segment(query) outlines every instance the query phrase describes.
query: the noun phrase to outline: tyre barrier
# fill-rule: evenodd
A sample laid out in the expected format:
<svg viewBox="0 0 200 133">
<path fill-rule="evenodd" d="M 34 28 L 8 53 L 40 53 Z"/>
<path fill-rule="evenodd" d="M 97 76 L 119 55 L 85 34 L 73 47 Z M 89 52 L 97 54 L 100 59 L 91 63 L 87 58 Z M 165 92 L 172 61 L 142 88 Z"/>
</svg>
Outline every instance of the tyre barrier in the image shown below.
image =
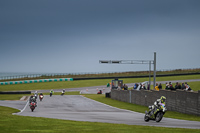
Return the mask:
<svg viewBox="0 0 200 133">
<path fill-rule="evenodd" d="M 0 91 L 0 94 L 31 94 L 31 91 L 9 91 L 11 92 Z"/>
<path fill-rule="evenodd" d="M 73 78 L 60 78 L 58 79 L 44 79 L 32 80 L 18 81 L 14 81 L 0 82 L 0 85 L 5 85 L 20 84 L 33 83 L 46 82 L 50 82 L 65 81 L 73 81 Z"/>
</svg>

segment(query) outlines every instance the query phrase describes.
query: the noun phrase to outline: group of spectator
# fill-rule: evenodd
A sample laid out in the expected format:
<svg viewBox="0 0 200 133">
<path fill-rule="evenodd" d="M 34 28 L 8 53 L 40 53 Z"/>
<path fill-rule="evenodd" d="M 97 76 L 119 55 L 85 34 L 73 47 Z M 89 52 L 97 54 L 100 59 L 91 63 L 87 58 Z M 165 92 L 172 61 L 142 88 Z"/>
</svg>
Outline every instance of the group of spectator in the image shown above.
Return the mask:
<svg viewBox="0 0 200 133">
<path fill-rule="evenodd" d="M 171 82 L 167 83 L 169 82 L 166 82 L 165 90 L 170 90 L 175 91 L 179 89 L 180 90 L 192 91 L 191 87 L 190 87 L 187 82 L 184 83 L 183 81 L 181 85 L 179 82 L 176 82 L 175 86 L 173 87 L 172 83 Z M 158 91 L 163 88 L 162 87 L 161 82 L 160 84 L 156 83 L 155 90 L 159 90 Z"/>
<path fill-rule="evenodd" d="M 146 88 L 145 84 L 139 83 L 135 83 L 133 87 L 133 89 L 138 89 L 139 86 L 139 90 L 149 90 L 149 86 Z"/>
<path fill-rule="evenodd" d="M 168 83 L 167 81 L 166 84 L 165 88 L 162 88 L 162 84 L 161 83 L 157 84 L 159 83 L 156 83 L 155 90 L 159 91 L 160 90 L 162 89 L 175 91 L 178 90 L 180 90 L 193 91 L 190 86 L 189 86 L 187 82 L 184 83 L 183 81 L 181 85 L 179 82 L 176 82 L 175 86 L 173 86 L 171 82 Z M 145 84 L 139 83 L 135 83 L 133 87 L 134 90 L 150 90 L 150 88 L 149 83 L 146 88 Z M 122 87 L 118 86 L 117 90 L 118 89 L 119 90 L 123 89 L 121 90 L 128 90 L 128 86 L 125 84 L 124 83 Z"/>
<path fill-rule="evenodd" d="M 123 88 L 124 90 L 128 90 L 128 86 L 125 84 L 124 83 Z"/>
<path fill-rule="evenodd" d="M 160 84 L 156 83 L 155 90 L 156 90 L 160 91 L 158 90 L 162 89 L 162 85 L 163 84 L 159 83 Z"/>
</svg>

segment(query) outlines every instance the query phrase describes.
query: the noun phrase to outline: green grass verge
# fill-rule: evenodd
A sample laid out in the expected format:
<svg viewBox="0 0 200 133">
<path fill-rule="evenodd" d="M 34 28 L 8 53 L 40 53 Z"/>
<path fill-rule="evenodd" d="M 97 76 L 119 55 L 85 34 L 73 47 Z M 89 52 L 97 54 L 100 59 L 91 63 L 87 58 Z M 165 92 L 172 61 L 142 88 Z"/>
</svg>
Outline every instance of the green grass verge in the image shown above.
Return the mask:
<svg viewBox="0 0 200 133">
<path fill-rule="evenodd" d="M 0 91 L 11 91 L 28 90 L 42 90 L 59 89 L 74 88 L 85 87 L 96 86 L 105 85 L 106 88 L 107 83 L 112 82 L 110 81 L 114 79 L 97 79 L 92 80 L 86 80 L 70 81 L 52 82 L 46 82 L 25 84 L 7 85 L 0 85 Z M 200 75 L 188 75 L 186 76 L 179 76 L 161 77 L 157 77 L 156 80 L 157 82 L 162 81 L 182 80 L 196 79 L 200 79 Z M 148 78 L 125 78 L 119 80 L 123 80 L 124 83 L 137 83 L 147 81 L 150 79 Z M 198 83 L 194 86 L 192 86 L 192 82 L 191 81 L 190 85 L 193 90 L 200 90 L 200 87 L 198 86 L 200 82 L 196 82 Z M 150 80 L 153 81 L 153 78 Z"/>
<path fill-rule="evenodd" d="M 80 92 L 78 91 L 72 91 L 70 92 L 65 92 L 64 96 L 65 95 L 80 95 Z M 61 95 L 61 92 L 54 92 L 53 95 Z M 50 95 L 50 93 L 43 93 L 43 95 Z"/>
<path fill-rule="evenodd" d="M 181 133 L 186 132 L 199 133 L 200 131 L 199 129 L 191 129 L 171 128 L 158 127 L 144 126 L 129 125 L 121 124 L 99 123 L 97 122 L 84 122 L 65 120 L 37 117 L 31 117 L 12 115 L 12 113 L 14 113 L 18 112 L 18 110 L 7 107 L 2 107 L 0 106 L 1 119 L 0 120 L 0 129 L 2 133 L 21 133 L 21 132 L 25 133 L 29 132 L 34 133 L 43 133 L 45 132 L 52 133 L 100 133 L 104 132 L 105 133 L 157 133 Z"/>
<path fill-rule="evenodd" d="M 29 96 L 34 94 L 0 94 L 0 100 L 19 100 L 24 96 Z M 81 93 L 78 91 L 70 91 L 72 92 L 67 92 L 63 95 L 78 95 Z M 52 95 L 61 95 L 61 92 L 56 92 Z M 49 95 L 49 93 L 43 93 L 43 95 Z"/>
<path fill-rule="evenodd" d="M 24 96 L 31 96 L 28 94 L 0 94 L 0 100 L 19 100 Z"/>
</svg>

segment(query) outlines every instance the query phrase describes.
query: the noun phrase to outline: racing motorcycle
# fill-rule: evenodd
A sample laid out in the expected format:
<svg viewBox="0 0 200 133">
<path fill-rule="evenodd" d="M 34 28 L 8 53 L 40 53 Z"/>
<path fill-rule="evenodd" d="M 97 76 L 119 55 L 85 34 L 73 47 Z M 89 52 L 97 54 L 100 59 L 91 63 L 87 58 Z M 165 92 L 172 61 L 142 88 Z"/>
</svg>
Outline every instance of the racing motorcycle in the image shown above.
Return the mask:
<svg viewBox="0 0 200 133">
<path fill-rule="evenodd" d="M 42 102 L 42 100 L 44 96 L 43 95 L 39 95 L 40 102 L 41 100 Z"/>
<path fill-rule="evenodd" d="M 157 106 L 155 105 L 149 106 L 149 111 L 147 111 L 149 112 L 145 111 L 144 121 L 148 122 L 149 120 L 153 120 L 157 122 L 160 122 L 162 120 L 163 116 L 167 110 L 166 106 L 163 104 L 161 104 Z M 160 110 L 158 111 L 156 113 L 157 108 L 158 109 Z M 156 112 L 155 115 L 154 112 Z"/>
<path fill-rule="evenodd" d="M 36 106 L 36 102 L 31 102 L 30 104 L 30 108 L 33 113 L 33 109 L 34 110 Z"/>
<path fill-rule="evenodd" d="M 34 95 L 37 100 L 37 96 L 39 95 L 35 94 Z"/>
</svg>

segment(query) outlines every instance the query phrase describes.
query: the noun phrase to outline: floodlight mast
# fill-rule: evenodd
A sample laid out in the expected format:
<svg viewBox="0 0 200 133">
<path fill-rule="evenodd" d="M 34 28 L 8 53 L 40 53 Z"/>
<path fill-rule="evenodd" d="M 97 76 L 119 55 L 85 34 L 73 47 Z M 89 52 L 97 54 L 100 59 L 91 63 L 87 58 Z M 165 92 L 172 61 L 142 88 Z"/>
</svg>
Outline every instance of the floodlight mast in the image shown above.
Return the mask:
<svg viewBox="0 0 200 133">
<path fill-rule="evenodd" d="M 151 79 L 150 81 L 151 77 L 150 75 L 151 73 L 151 64 L 154 64 L 154 81 L 153 85 L 155 89 L 156 82 L 155 84 L 156 80 L 156 52 L 154 52 L 154 60 L 99 60 L 99 63 L 112 64 L 149 64 L 149 90 L 151 85 Z"/>
</svg>

